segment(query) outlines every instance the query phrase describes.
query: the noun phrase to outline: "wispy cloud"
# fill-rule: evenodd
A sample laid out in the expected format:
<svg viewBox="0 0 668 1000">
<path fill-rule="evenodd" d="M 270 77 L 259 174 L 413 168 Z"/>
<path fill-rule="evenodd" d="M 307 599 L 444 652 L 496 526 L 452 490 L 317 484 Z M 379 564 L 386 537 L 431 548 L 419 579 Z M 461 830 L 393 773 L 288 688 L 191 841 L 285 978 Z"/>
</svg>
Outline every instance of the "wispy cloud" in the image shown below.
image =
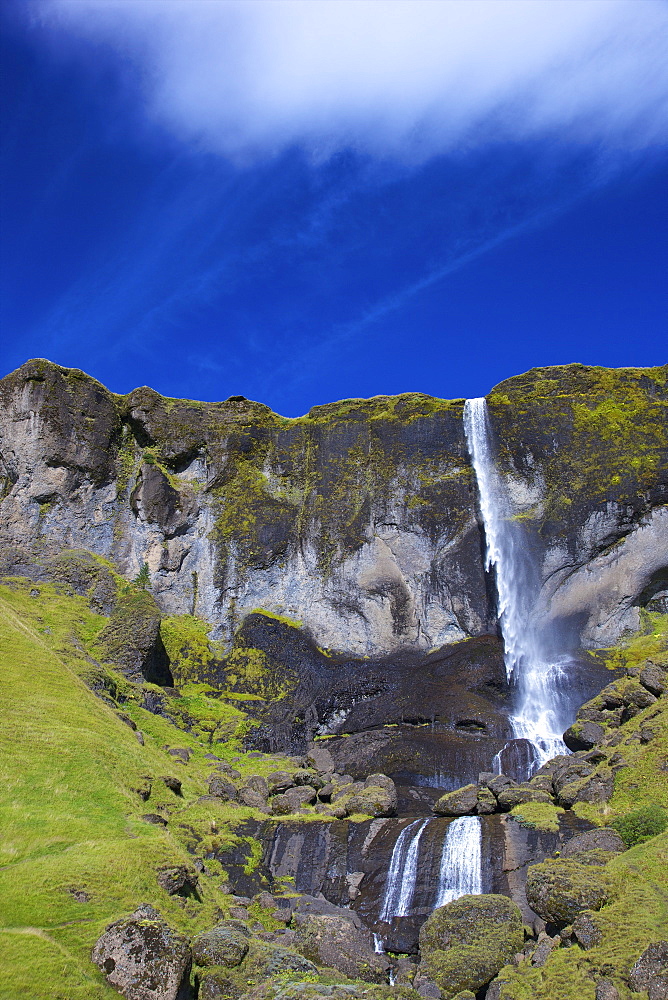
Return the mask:
<svg viewBox="0 0 668 1000">
<path fill-rule="evenodd" d="M 502 140 L 520 141 L 556 133 L 567 142 L 633 150 L 667 142 L 668 132 L 668 5 L 662 0 L 326 0 L 216 0 L 41 0 L 38 10 L 45 25 L 96 43 L 107 43 L 141 68 L 146 114 L 183 139 L 242 163 L 275 154 L 297 144 L 319 161 L 345 146 L 378 156 L 420 161 L 436 154 Z"/>
</svg>

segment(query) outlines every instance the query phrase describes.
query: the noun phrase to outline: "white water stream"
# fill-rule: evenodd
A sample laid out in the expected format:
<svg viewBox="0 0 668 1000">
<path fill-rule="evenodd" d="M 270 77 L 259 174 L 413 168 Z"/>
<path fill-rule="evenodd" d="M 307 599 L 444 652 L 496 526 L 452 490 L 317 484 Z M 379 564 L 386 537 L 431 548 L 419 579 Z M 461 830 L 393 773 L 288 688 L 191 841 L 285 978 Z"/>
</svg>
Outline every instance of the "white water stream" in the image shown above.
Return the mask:
<svg viewBox="0 0 668 1000">
<path fill-rule="evenodd" d="M 478 487 L 486 540 L 486 568 L 495 570 L 500 624 L 504 642 L 504 658 L 508 682 L 516 686 L 519 696 L 515 715 L 510 717 L 514 738 L 529 741 L 533 748 L 533 760 L 527 762 L 525 778 L 556 754 L 568 752 L 561 737 L 564 726 L 560 716 L 559 683 L 566 678 L 565 667 L 568 661 L 551 656 L 545 647 L 544 637 L 535 620 L 534 610 L 539 590 L 539 580 L 526 535 L 519 521 L 515 519 L 506 486 L 496 468 L 491 430 L 484 398 L 466 400 L 464 411 L 465 432 Z M 494 763 L 500 771 L 500 758 Z"/>
<path fill-rule="evenodd" d="M 415 820 L 402 830 L 395 844 L 385 887 L 385 895 L 379 919 L 389 922 L 395 916 L 408 916 L 415 889 L 418 869 L 417 865 L 420 839 L 430 819 Z"/>
<path fill-rule="evenodd" d="M 471 894 L 480 894 L 482 890 L 481 863 L 481 846 L 482 836 L 481 821 L 479 817 L 465 816 L 453 820 L 450 824 L 444 841 L 441 858 L 439 884 L 435 907 L 439 907 L 464 895 Z"/>
</svg>

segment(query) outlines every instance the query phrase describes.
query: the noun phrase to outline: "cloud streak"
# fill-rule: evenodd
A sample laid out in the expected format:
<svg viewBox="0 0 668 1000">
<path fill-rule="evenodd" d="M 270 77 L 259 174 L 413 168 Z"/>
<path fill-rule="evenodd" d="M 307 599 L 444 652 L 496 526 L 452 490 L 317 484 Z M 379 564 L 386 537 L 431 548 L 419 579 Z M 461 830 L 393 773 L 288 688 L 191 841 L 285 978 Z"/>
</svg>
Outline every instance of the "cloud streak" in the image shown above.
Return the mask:
<svg viewBox="0 0 668 1000">
<path fill-rule="evenodd" d="M 275 155 L 296 144 L 317 162 L 344 148 L 410 163 L 495 142 L 518 142 L 555 135 L 566 142 L 632 151 L 666 143 L 668 135 L 668 5 L 661 0 L 435 0 L 275 0 L 268 2 L 185 0 L 42 0 L 38 15 L 50 31 L 109 46 L 140 69 L 145 110 L 152 120 L 187 142 L 242 164 Z"/>
</svg>

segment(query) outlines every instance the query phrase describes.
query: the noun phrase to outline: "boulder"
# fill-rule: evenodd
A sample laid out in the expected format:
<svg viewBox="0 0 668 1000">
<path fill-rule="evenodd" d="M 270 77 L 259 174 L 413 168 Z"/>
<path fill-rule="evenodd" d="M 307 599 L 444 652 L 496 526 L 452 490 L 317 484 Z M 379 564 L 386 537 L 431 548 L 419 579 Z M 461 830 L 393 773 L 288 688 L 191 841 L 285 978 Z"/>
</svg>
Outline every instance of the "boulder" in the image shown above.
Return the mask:
<svg viewBox="0 0 668 1000">
<path fill-rule="evenodd" d="M 388 817 L 396 814 L 397 804 L 396 790 L 389 791 L 388 789 L 374 785 L 370 785 L 359 790 L 351 795 L 340 800 L 339 804 L 346 807 L 348 814 L 361 813 L 377 817 Z"/>
<path fill-rule="evenodd" d="M 294 785 L 299 786 L 308 785 L 314 787 L 317 791 L 326 783 L 315 769 L 302 767 L 294 771 L 292 776 Z"/>
<path fill-rule="evenodd" d="M 572 932 L 581 946 L 586 950 L 588 950 L 601 943 L 602 935 L 601 929 L 596 921 L 595 914 L 589 911 L 582 911 L 575 919 L 572 926 Z"/>
<path fill-rule="evenodd" d="M 239 929 L 233 926 L 225 925 L 219 925 L 211 930 L 197 935 L 193 940 L 192 947 L 193 957 L 198 966 L 224 966 L 230 968 L 238 966 L 242 961 L 248 951 L 248 941 L 246 935 Z"/>
<path fill-rule="evenodd" d="M 622 839 L 616 831 L 610 828 L 604 827 L 590 830 L 572 837 L 564 845 L 561 851 L 561 856 L 566 858 L 573 857 L 577 860 L 576 855 L 594 850 L 600 850 L 615 853 L 623 852 L 626 848 Z"/>
<path fill-rule="evenodd" d="M 497 800 L 499 809 L 506 811 L 510 811 L 514 806 L 532 802 L 543 803 L 552 803 L 553 800 L 550 794 L 538 788 L 533 787 L 528 784 L 520 784 L 522 785 L 509 786 L 500 792 Z"/>
<path fill-rule="evenodd" d="M 602 743 L 605 737 L 605 730 L 603 726 L 597 722 L 585 720 L 575 723 L 566 730 L 563 735 L 564 742 L 569 749 L 574 751 L 587 750 Z"/>
<path fill-rule="evenodd" d="M 652 944 L 644 951 L 632 968 L 629 974 L 629 983 L 633 991 L 638 992 L 645 990 L 648 995 L 648 1000 L 668 1000 L 668 941 L 661 941 Z"/>
<path fill-rule="evenodd" d="M 664 669 L 654 664 L 649 663 L 641 671 L 639 677 L 640 683 L 653 695 L 658 697 L 668 690 L 668 672 Z"/>
<path fill-rule="evenodd" d="M 337 914 L 305 915 L 298 926 L 295 941 L 295 947 L 304 957 L 317 965 L 333 968 L 353 979 L 360 979 L 372 983 L 384 983 L 390 964 L 386 957 L 375 953 L 371 933 L 362 927 L 356 927 L 351 920 Z"/>
<path fill-rule="evenodd" d="M 267 799 L 254 789 L 249 787 L 245 787 L 240 790 L 238 799 L 241 804 L 266 812 L 270 812 L 267 806 Z"/>
<path fill-rule="evenodd" d="M 497 800 L 491 790 L 486 787 L 478 787 L 476 810 L 477 815 L 487 815 L 496 812 L 497 808 Z"/>
<path fill-rule="evenodd" d="M 318 773 L 326 777 L 330 776 L 335 770 L 335 762 L 330 752 L 325 746 L 318 744 L 311 744 L 306 759 L 307 766 L 313 767 Z"/>
<path fill-rule="evenodd" d="M 546 861 L 528 868 L 526 890 L 528 903 L 536 913 L 545 920 L 560 925 L 571 924 L 583 910 L 598 910 L 608 900 L 610 893 L 609 879 L 597 868 L 572 861 L 559 859 Z"/>
<path fill-rule="evenodd" d="M 187 939 L 170 927 L 157 910 L 147 904 L 142 904 L 128 917 L 110 924 L 95 944 L 92 953 L 92 959 L 105 975 L 108 982 L 120 992 L 126 1000 L 175 1000 L 183 983 L 188 977 L 191 964 L 191 952 Z"/>
<path fill-rule="evenodd" d="M 437 815 L 448 816 L 454 816 L 469 815 L 475 813 L 478 800 L 478 786 L 475 784 L 470 784 L 445 794 L 438 799 L 432 808 Z"/>
<path fill-rule="evenodd" d="M 250 789 L 251 789 L 260 795 L 266 800 L 269 793 L 268 782 L 263 776 L 257 775 L 253 775 L 246 779 L 244 787 Z"/>
<path fill-rule="evenodd" d="M 306 785 L 298 787 L 291 787 L 284 793 L 273 796 L 269 802 L 272 812 L 276 815 L 286 815 L 298 812 L 301 807 L 308 804 L 312 804 L 316 799 L 316 790 L 311 786 Z"/>
<path fill-rule="evenodd" d="M 470 990 L 475 993 L 488 984 L 522 947 L 524 940 L 522 915 L 516 904 L 504 896 L 488 894 L 477 896 L 464 896 L 435 910 L 422 927 L 419 935 L 421 955 L 419 975 L 436 983 L 444 1000 L 450 1000 L 463 990 Z"/>
<path fill-rule="evenodd" d="M 292 775 L 286 771 L 279 770 L 268 774 L 267 779 L 268 791 L 270 795 L 280 794 L 293 787 L 294 783 Z"/>
<path fill-rule="evenodd" d="M 536 967 L 543 967 L 546 963 L 553 951 L 561 945 L 561 940 L 559 935 L 552 937 L 543 931 L 539 933 L 537 946 L 531 956 L 531 964 Z"/>
<path fill-rule="evenodd" d="M 575 781 L 562 787 L 558 796 L 558 804 L 566 808 L 571 808 L 578 801 L 596 803 L 609 801 L 614 791 L 614 774 L 608 769 L 601 769 L 586 780 Z"/>
<path fill-rule="evenodd" d="M 190 896 L 196 893 L 198 885 L 198 874 L 184 865 L 164 867 L 158 869 L 157 880 L 161 887 L 170 895 Z"/>
<path fill-rule="evenodd" d="M 598 981 L 596 985 L 595 1000 L 621 1000 L 620 995 L 614 984 L 610 979 L 605 978 Z"/>
<path fill-rule="evenodd" d="M 209 794 L 215 796 L 223 801 L 236 801 L 238 794 L 236 788 L 228 778 L 218 774 L 210 775 L 208 786 Z"/>
</svg>

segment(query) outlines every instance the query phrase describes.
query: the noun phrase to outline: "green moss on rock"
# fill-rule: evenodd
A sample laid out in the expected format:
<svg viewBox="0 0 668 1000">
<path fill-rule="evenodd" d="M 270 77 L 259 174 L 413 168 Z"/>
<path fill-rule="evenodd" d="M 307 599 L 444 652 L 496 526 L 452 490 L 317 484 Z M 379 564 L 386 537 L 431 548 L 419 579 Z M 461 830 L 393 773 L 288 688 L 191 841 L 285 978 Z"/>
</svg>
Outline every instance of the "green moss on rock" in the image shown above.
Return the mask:
<svg viewBox="0 0 668 1000">
<path fill-rule="evenodd" d="M 488 894 L 479 896 L 465 896 L 434 911 L 422 927 L 420 933 L 421 964 L 419 974 L 428 977 L 438 985 L 444 1000 L 449 1000 L 462 990 L 478 991 L 493 979 L 499 971 L 522 947 L 524 939 L 522 916 L 518 907 L 505 896 Z"/>
</svg>

